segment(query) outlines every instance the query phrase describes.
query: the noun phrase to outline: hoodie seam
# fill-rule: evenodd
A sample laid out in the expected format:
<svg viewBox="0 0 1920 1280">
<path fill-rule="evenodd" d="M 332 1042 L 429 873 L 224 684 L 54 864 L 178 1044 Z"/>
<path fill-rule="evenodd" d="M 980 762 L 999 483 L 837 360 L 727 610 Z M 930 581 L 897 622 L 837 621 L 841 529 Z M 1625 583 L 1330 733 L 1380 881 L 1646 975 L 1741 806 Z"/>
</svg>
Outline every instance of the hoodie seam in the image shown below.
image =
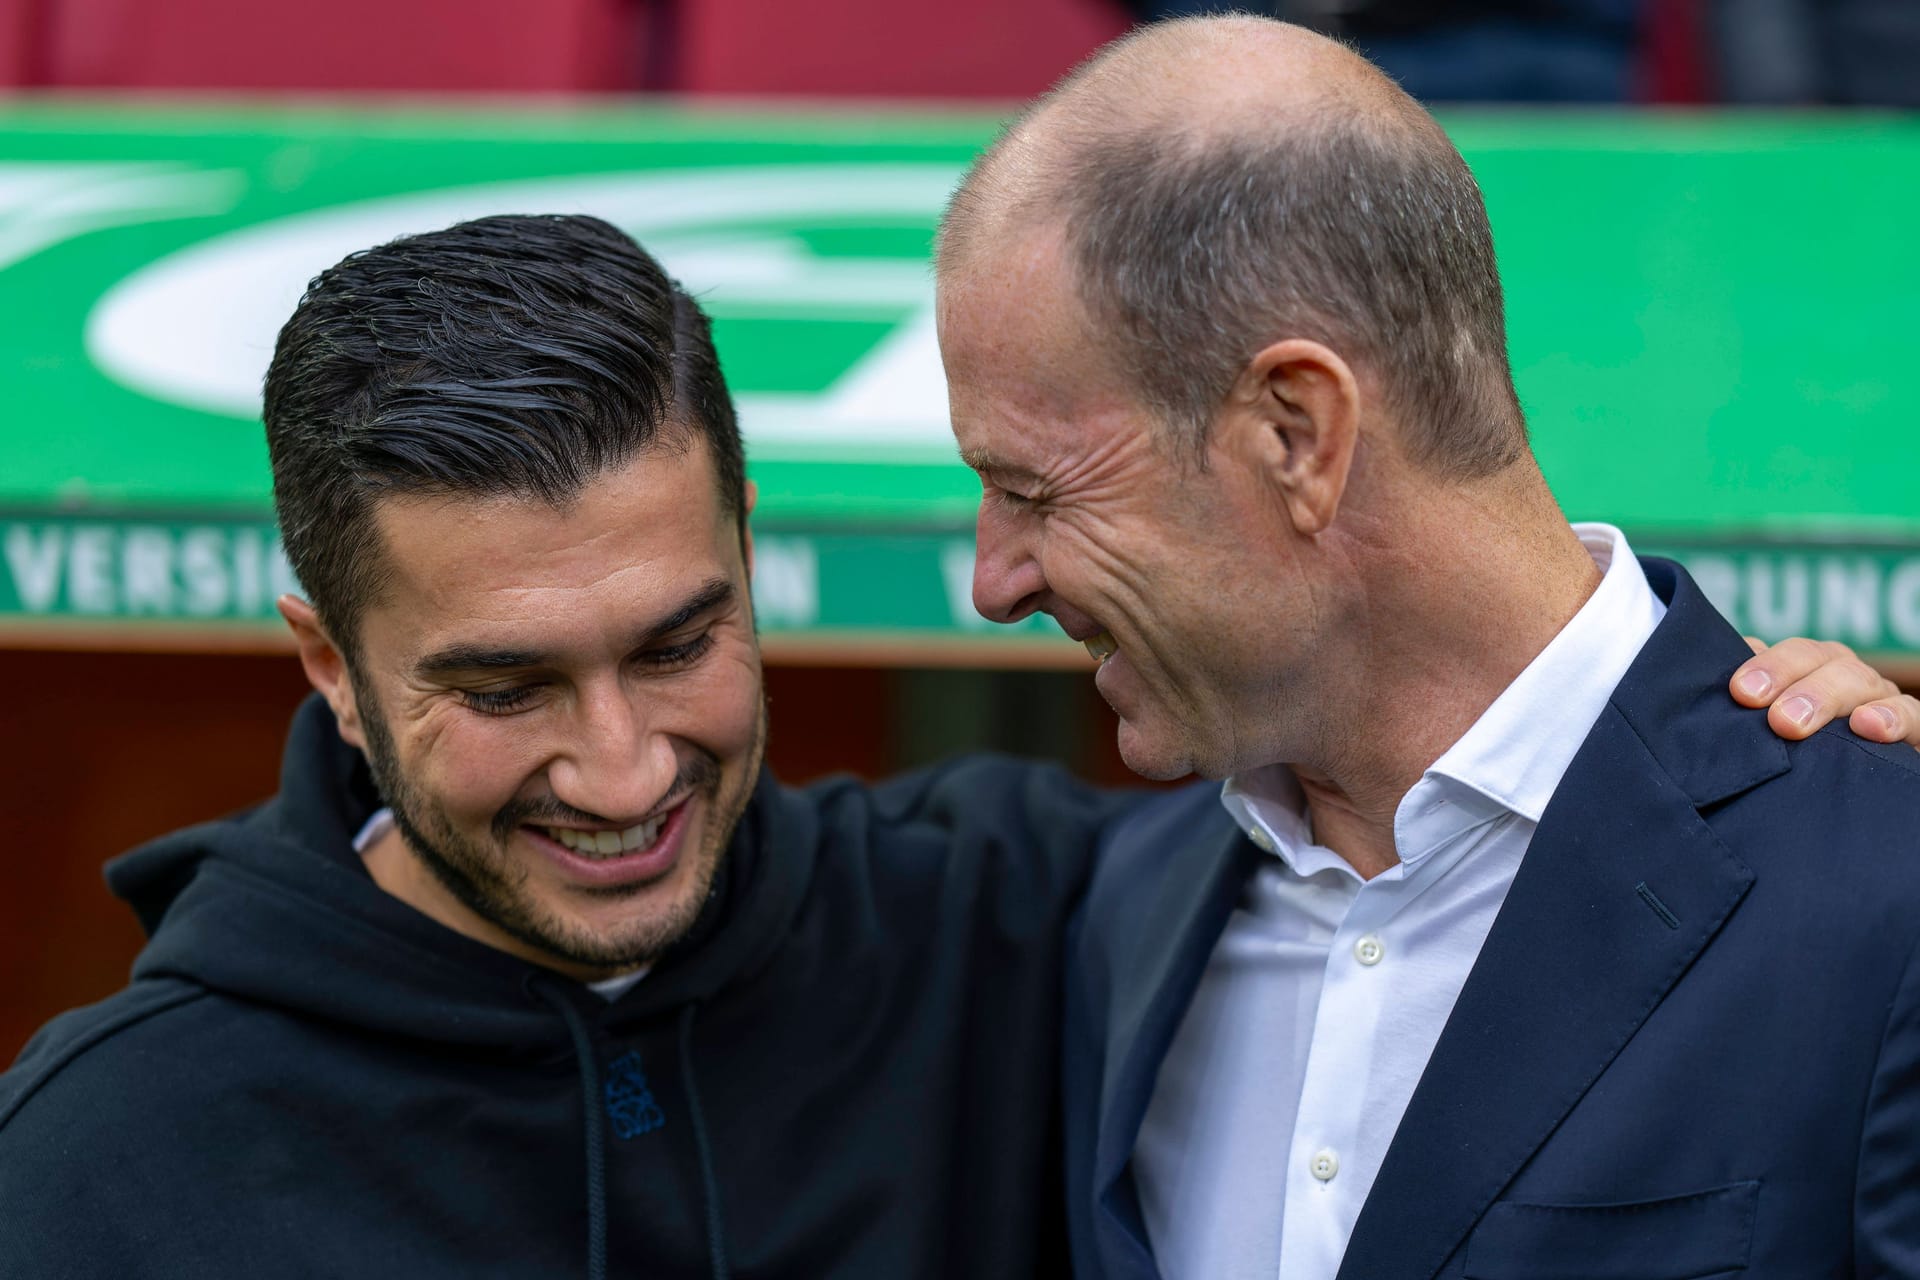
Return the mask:
<svg viewBox="0 0 1920 1280">
<path fill-rule="evenodd" d="M 212 993 L 202 987 L 194 986 L 154 1004 L 124 1013 L 80 1037 L 40 1071 L 26 1084 L 17 1098 L 0 1110 L 0 1131 L 4 1129 L 44 1087 L 81 1056 L 122 1032 L 190 1003 L 210 997 Z"/>
</svg>

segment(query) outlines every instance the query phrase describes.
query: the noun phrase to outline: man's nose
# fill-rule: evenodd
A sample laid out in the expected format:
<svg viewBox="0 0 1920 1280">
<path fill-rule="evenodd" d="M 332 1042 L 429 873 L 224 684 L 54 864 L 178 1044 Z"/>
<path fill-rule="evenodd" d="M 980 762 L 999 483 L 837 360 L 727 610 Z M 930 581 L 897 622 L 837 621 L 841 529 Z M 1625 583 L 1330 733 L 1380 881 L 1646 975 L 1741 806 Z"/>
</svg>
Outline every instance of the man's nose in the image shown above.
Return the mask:
<svg viewBox="0 0 1920 1280">
<path fill-rule="evenodd" d="M 976 549 L 973 580 L 973 603 L 978 614 L 998 623 L 1014 623 L 1034 612 L 1047 585 L 1043 571 L 1032 555 L 1025 536 L 1012 528 L 1009 514 L 994 510 L 989 502 L 983 500 L 976 520 Z"/>
<path fill-rule="evenodd" d="M 580 696 L 571 738 L 549 766 L 547 779 L 555 797 L 571 807 L 614 821 L 640 818 L 667 796 L 679 771 L 671 738 L 653 723 L 646 707 L 615 679 L 606 688 L 584 691 Z"/>
</svg>

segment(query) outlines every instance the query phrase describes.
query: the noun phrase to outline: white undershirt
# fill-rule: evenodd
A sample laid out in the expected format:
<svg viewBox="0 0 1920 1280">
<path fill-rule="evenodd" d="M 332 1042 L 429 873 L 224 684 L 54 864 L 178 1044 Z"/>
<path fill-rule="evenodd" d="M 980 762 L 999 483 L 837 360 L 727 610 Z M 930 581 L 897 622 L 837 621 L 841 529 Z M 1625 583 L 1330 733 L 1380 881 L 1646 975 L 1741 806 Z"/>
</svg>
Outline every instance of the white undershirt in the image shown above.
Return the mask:
<svg viewBox="0 0 1920 1280">
<path fill-rule="evenodd" d="M 1333 850 L 1315 845 L 1297 784 L 1286 769 L 1274 765 L 1228 781 L 1222 802 L 1255 843 L 1271 854 L 1246 885 L 1158 1075 L 1132 1162 L 1150 1242 L 1165 1280 L 1331 1280 L 1405 1108 L 1512 882 L 1546 804 L 1619 681 L 1665 612 L 1620 533 L 1606 525 L 1576 525 L 1604 580 L 1574 618 L 1402 799 L 1393 824 L 1398 864 L 1366 882 Z"/>
<path fill-rule="evenodd" d="M 395 827 L 391 808 L 383 807 L 373 813 L 352 840 L 353 847 L 356 853 L 364 855 L 365 851 Z M 618 999 L 645 977 L 649 967 L 644 966 L 636 970 L 587 984 L 588 988 L 610 1002 Z"/>
</svg>

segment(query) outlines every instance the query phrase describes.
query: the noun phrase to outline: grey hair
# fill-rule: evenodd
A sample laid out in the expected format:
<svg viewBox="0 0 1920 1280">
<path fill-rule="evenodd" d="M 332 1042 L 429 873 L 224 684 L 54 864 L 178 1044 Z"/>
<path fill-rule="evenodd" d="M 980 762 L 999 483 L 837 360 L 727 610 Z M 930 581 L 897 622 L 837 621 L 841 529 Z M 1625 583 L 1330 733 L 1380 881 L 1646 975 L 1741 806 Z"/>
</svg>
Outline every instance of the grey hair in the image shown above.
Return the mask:
<svg viewBox="0 0 1920 1280">
<path fill-rule="evenodd" d="M 1403 109 L 1365 115 L 1336 108 L 1286 129 L 1113 128 L 1103 122 L 1048 122 L 1063 143 L 1038 165 L 1020 157 L 1030 182 L 1011 182 L 1000 171 L 1012 152 L 1025 151 L 1038 108 L 1021 116 L 975 164 L 949 210 L 939 247 L 943 267 L 980 251 L 981 223 L 995 205 L 1016 225 L 1061 216 L 1080 298 L 1097 328 L 1119 340 L 1118 362 L 1141 400 L 1161 413 L 1176 453 L 1203 462 L 1212 420 L 1247 361 L 1268 344 L 1290 337 L 1318 340 L 1378 376 L 1411 459 L 1460 479 L 1488 475 L 1515 461 L 1527 446 L 1526 426 L 1508 367 L 1503 298 L 1484 200 L 1468 166 L 1430 117 L 1408 99 Z"/>
</svg>

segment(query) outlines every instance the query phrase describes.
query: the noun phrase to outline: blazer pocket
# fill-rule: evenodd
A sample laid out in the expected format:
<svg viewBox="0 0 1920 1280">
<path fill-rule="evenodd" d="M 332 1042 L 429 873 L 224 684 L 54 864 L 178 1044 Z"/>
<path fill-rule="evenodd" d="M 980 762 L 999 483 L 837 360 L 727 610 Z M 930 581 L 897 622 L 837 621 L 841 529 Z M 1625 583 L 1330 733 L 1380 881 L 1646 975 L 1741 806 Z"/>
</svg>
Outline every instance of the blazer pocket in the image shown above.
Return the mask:
<svg viewBox="0 0 1920 1280">
<path fill-rule="evenodd" d="M 1502 1202 L 1492 1205 L 1468 1240 L 1463 1273 L 1467 1280 L 1696 1280 L 1744 1270 L 1749 1257 L 1760 1182 L 1747 1181 L 1680 1197 L 1633 1203 L 1559 1205 Z"/>
</svg>

